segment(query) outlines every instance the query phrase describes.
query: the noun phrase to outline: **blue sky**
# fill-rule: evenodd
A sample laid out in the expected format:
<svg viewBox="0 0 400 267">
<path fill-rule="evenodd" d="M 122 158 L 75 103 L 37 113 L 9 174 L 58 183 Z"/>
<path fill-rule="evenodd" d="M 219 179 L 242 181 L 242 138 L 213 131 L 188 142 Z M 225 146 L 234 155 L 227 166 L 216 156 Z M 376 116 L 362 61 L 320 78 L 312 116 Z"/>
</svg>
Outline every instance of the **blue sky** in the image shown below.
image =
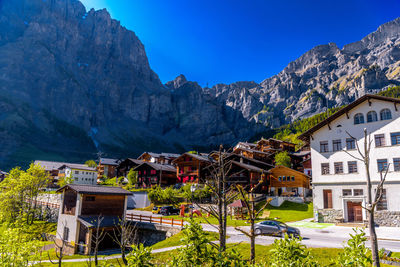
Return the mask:
<svg viewBox="0 0 400 267">
<path fill-rule="evenodd" d="M 334 1 L 288 0 L 269 1 L 265 0 L 118 0 L 81 0 L 86 7 L 98 9 L 107 8 L 113 18 L 121 21 L 122 25 L 135 32 L 144 45 L 152 68 L 164 83 L 173 79 L 180 74 L 184 74 L 188 79 L 199 82 L 202 86 L 246 80 L 259 82 L 279 72 L 288 64 L 316 45 L 334 42 L 340 47 L 345 44 L 359 40 L 369 33 L 376 30 L 379 25 L 400 16 L 400 0 L 338 0 Z"/>
</svg>

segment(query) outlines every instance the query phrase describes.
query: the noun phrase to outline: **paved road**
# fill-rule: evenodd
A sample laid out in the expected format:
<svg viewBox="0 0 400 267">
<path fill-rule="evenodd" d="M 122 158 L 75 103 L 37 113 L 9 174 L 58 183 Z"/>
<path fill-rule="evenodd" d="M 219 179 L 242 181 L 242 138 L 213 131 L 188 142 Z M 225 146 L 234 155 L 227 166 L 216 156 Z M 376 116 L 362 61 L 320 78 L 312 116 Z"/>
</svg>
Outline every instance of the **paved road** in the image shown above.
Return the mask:
<svg viewBox="0 0 400 267">
<path fill-rule="evenodd" d="M 342 248 L 345 243 L 350 237 L 349 233 L 353 233 L 352 227 L 336 226 L 331 226 L 321 229 L 305 228 L 299 227 L 303 239 L 302 243 L 309 247 L 319 247 Z M 390 227 L 379 227 L 381 228 L 376 228 L 379 241 L 379 247 L 393 251 L 400 252 L 400 228 Z M 245 242 L 249 242 L 249 239 L 245 235 L 238 231 L 233 227 L 227 227 L 227 234 L 230 238 L 226 241 L 232 243 Z M 261 236 L 256 238 L 256 243 L 258 244 L 265 245 L 272 244 L 277 237 L 267 236 Z M 218 232 L 214 225 L 202 224 L 204 230 L 214 232 Z M 152 212 L 129 210 L 128 213 L 140 214 L 149 216 Z M 241 229 L 248 230 L 249 226 L 245 226 Z M 369 242 L 367 242 L 366 246 L 369 246 Z M 152 215 L 156 217 L 161 215 Z M 368 229 L 366 229 L 366 233 L 368 234 Z"/>
</svg>

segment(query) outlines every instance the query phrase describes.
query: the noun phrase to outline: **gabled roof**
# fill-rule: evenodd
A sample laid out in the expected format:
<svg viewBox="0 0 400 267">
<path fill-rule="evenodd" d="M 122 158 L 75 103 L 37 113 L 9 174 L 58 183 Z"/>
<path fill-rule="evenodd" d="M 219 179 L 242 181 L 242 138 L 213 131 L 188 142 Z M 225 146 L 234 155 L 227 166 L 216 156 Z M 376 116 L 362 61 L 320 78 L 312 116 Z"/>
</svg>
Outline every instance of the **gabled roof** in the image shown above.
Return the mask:
<svg viewBox="0 0 400 267">
<path fill-rule="evenodd" d="M 367 94 L 363 96 L 354 101 L 333 114 L 323 121 L 319 123 L 318 124 L 307 131 L 301 134 L 298 138 L 304 141 L 308 141 L 310 136 L 316 131 L 323 127 L 324 126 L 338 118 L 344 114 L 348 113 L 348 112 L 362 103 L 369 100 L 374 99 L 384 101 L 392 102 L 395 104 L 400 104 L 400 99 L 398 98 L 394 98 L 376 95 Z"/>
<path fill-rule="evenodd" d="M 242 163 L 235 161 L 231 161 L 231 163 L 240 167 L 249 171 L 251 171 L 261 173 L 268 173 L 268 171 L 262 169 L 255 166 L 243 163 Z"/>
<path fill-rule="evenodd" d="M 262 154 L 264 154 L 268 156 L 272 155 L 273 153 L 264 152 L 259 150 L 252 149 L 242 148 L 240 147 L 235 150 L 242 150 L 248 152 Z M 272 148 L 271 150 L 273 150 Z"/>
<path fill-rule="evenodd" d="M 100 164 L 105 165 L 111 165 L 115 166 L 119 164 L 119 160 L 118 159 L 106 158 L 100 158 Z"/>
<path fill-rule="evenodd" d="M 67 163 L 58 168 L 59 169 L 63 169 L 67 167 L 71 169 L 85 170 L 88 171 L 96 171 L 96 168 L 90 167 L 84 164 L 77 164 Z"/>
<path fill-rule="evenodd" d="M 64 189 L 70 189 L 80 194 L 84 194 L 103 195 L 130 195 L 133 193 L 120 187 L 115 187 L 96 185 L 90 185 L 72 184 L 68 184 L 61 188 L 55 192 L 60 193 L 64 191 Z"/>
<path fill-rule="evenodd" d="M 70 163 L 63 162 L 47 161 L 35 160 L 34 163 L 35 165 L 39 165 L 45 169 L 46 171 L 50 171 L 59 169 L 62 165 L 68 164 Z"/>
<path fill-rule="evenodd" d="M 184 156 L 187 156 L 192 157 L 198 160 L 207 162 L 211 162 L 211 159 L 207 156 L 206 156 L 195 154 L 190 153 L 186 152 L 187 153 L 184 153 L 172 161 L 174 163 L 180 158 Z"/>
<path fill-rule="evenodd" d="M 171 158 L 176 158 L 180 156 L 180 154 L 170 153 L 163 153 L 165 152 L 159 153 L 149 152 L 145 152 L 141 154 L 138 158 L 138 159 L 142 157 L 143 155 L 147 154 L 154 158 L 156 158 L 163 157 L 173 159 Z"/>
<path fill-rule="evenodd" d="M 282 165 L 279 165 L 269 170 L 270 174 L 271 173 L 275 170 L 281 169 L 285 169 L 296 173 L 299 175 L 302 175 L 308 178 L 310 178 L 309 176 L 304 173 L 293 169 Z"/>
<path fill-rule="evenodd" d="M 176 168 L 174 166 L 166 164 L 161 164 L 149 162 L 143 162 L 143 163 L 133 169 L 135 170 L 141 167 L 142 166 L 147 165 L 156 170 L 159 171 L 176 172 Z"/>
<path fill-rule="evenodd" d="M 245 202 L 241 199 L 239 199 L 228 205 L 228 207 L 242 208 L 247 206 L 246 205 Z"/>
</svg>

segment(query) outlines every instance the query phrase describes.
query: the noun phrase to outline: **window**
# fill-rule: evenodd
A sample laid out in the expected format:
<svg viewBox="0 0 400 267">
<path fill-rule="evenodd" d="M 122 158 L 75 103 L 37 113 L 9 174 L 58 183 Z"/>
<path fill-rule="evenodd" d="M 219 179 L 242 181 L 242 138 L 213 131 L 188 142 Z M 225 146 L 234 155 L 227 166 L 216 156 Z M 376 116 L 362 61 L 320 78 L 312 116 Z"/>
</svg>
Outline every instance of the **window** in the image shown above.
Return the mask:
<svg viewBox="0 0 400 267">
<path fill-rule="evenodd" d="M 95 196 L 86 196 L 85 199 L 85 201 L 95 201 Z"/>
<path fill-rule="evenodd" d="M 284 178 L 281 180 L 286 181 L 286 176 L 281 177 Z"/>
<path fill-rule="evenodd" d="M 354 196 L 363 196 L 363 189 L 354 189 L 353 192 Z"/>
<path fill-rule="evenodd" d="M 278 178 L 279 179 L 277 180 L 281 182 L 282 181 L 282 177 L 280 175 Z"/>
<path fill-rule="evenodd" d="M 355 161 L 349 161 L 348 164 L 348 173 L 357 173 L 358 171 L 357 166 L 357 162 Z"/>
<path fill-rule="evenodd" d="M 359 113 L 357 113 L 354 117 L 354 124 L 363 124 L 364 122 L 364 118 L 363 114 Z"/>
<path fill-rule="evenodd" d="M 331 209 L 332 207 L 332 190 L 323 190 L 324 207 L 324 209 Z"/>
<path fill-rule="evenodd" d="M 329 152 L 328 141 L 321 141 L 320 144 L 320 152 Z"/>
<path fill-rule="evenodd" d="M 352 190 L 350 189 L 343 189 L 342 191 L 342 195 L 345 196 L 351 196 L 352 194 Z"/>
<path fill-rule="evenodd" d="M 156 174 L 156 170 L 151 170 L 151 174 L 154 175 Z"/>
<path fill-rule="evenodd" d="M 384 109 L 380 111 L 380 119 L 383 120 L 388 120 L 392 119 L 391 112 L 389 109 Z"/>
<path fill-rule="evenodd" d="M 377 210 L 387 210 L 387 204 L 386 189 L 383 189 L 381 200 L 377 203 Z"/>
<path fill-rule="evenodd" d="M 75 177 L 75 181 L 78 181 L 78 177 Z"/>
<path fill-rule="evenodd" d="M 79 171 L 75 171 L 75 174 L 79 174 Z"/>
<path fill-rule="evenodd" d="M 322 175 L 326 175 L 330 173 L 329 167 L 329 163 L 322 163 L 321 166 L 321 173 Z"/>
<path fill-rule="evenodd" d="M 355 149 L 356 148 L 355 143 L 355 139 L 351 138 L 347 138 L 346 141 L 346 146 L 347 150 Z"/>
<path fill-rule="evenodd" d="M 377 117 L 377 113 L 375 111 L 371 111 L 367 113 L 367 122 L 373 122 L 378 120 Z"/>
<path fill-rule="evenodd" d="M 335 162 L 334 164 L 334 168 L 335 174 L 339 174 L 343 173 L 343 163 L 341 162 Z"/>
<path fill-rule="evenodd" d="M 69 235 L 69 228 L 68 227 L 64 227 L 63 235 L 63 239 L 64 241 L 68 241 Z"/>
<path fill-rule="evenodd" d="M 381 171 L 385 171 L 387 167 L 388 164 L 387 159 L 378 159 L 377 162 L 378 166 L 378 170 L 379 172 Z"/>
<path fill-rule="evenodd" d="M 394 171 L 400 171 L 400 158 L 393 158 Z"/>
<path fill-rule="evenodd" d="M 391 145 L 399 145 L 400 143 L 400 132 L 395 132 L 397 133 L 391 133 Z"/>
<path fill-rule="evenodd" d="M 333 140 L 333 151 L 338 151 L 342 150 L 342 146 L 341 141 L 340 139 L 336 140 Z"/>
<path fill-rule="evenodd" d="M 385 138 L 384 134 L 379 134 L 375 135 L 375 145 L 376 147 L 380 147 L 385 146 Z"/>
<path fill-rule="evenodd" d="M 295 177 L 293 175 L 291 178 L 291 181 L 295 181 Z"/>
</svg>

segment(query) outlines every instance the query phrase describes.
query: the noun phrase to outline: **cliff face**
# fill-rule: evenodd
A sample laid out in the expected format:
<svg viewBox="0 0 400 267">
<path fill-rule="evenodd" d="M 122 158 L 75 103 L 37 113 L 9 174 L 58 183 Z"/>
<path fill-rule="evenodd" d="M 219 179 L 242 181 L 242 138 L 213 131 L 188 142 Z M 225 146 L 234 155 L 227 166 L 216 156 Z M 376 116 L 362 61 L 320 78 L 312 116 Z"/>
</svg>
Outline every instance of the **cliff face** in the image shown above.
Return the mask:
<svg viewBox="0 0 400 267">
<path fill-rule="evenodd" d="M 400 84 L 400 18 L 379 26 L 376 32 L 371 33 L 360 41 L 347 45 L 340 49 L 333 43 L 317 46 L 289 64 L 285 69 L 278 74 L 263 81 L 258 85 L 241 83 L 241 86 L 234 86 L 239 83 L 228 85 L 218 85 L 206 91 L 220 98 L 220 101 L 226 105 L 236 108 L 247 118 L 265 123 L 265 125 L 275 127 L 302 117 L 307 117 L 325 110 L 327 105 L 331 107 L 346 104 L 367 92 L 375 92 L 390 85 Z M 253 104 L 247 105 L 251 98 Z M 247 97 L 243 97 L 245 91 Z"/>
<path fill-rule="evenodd" d="M 241 117 L 239 112 L 214 101 L 212 97 L 204 95 L 197 84 L 188 82 L 180 87 L 178 83 L 172 90 L 161 83 L 158 77 L 150 68 L 143 45 L 135 34 L 121 26 L 119 22 L 112 19 L 106 10 L 86 11 L 82 4 L 75 0 L 1 0 L 0 6 L 0 137 L 6 141 L 0 148 L 0 164 L 12 165 L 29 162 L 33 159 L 56 159 L 55 154 L 67 160 L 80 160 L 94 157 L 98 149 L 112 156 L 134 156 L 146 150 L 179 152 L 194 147 L 208 147 L 222 142 L 229 144 L 252 133 L 256 126 Z"/>
</svg>

